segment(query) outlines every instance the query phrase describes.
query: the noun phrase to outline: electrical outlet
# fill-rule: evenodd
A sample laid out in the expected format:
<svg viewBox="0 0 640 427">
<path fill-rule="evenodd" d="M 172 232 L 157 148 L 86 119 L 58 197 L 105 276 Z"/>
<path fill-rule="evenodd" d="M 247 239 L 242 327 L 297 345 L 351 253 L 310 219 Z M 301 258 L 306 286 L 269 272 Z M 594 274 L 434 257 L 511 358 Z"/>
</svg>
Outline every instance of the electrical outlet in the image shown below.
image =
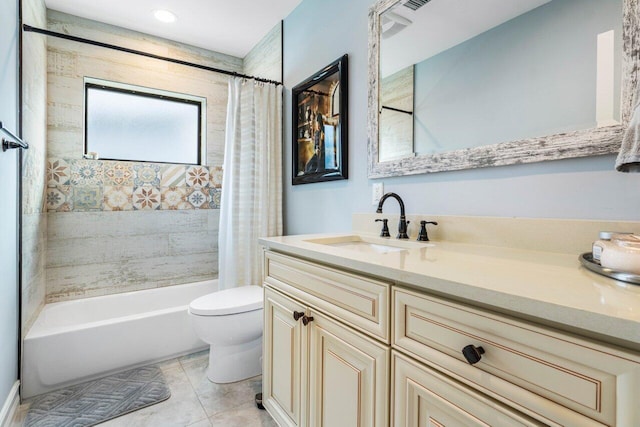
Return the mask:
<svg viewBox="0 0 640 427">
<path fill-rule="evenodd" d="M 384 193 L 384 186 L 382 182 L 378 182 L 380 183 L 375 183 L 373 184 L 372 193 L 372 203 L 373 205 L 377 205 L 382 197 Z"/>
</svg>

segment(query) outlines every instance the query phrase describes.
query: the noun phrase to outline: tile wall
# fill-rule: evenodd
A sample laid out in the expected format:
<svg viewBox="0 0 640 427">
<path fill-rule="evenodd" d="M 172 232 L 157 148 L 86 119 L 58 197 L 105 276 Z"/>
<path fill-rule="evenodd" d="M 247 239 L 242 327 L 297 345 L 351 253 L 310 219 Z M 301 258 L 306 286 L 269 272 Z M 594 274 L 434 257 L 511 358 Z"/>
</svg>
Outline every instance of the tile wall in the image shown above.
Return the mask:
<svg viewBox="0 0 640 427">
<path fill-rule="evenodd" d="M 224 148 L 228 76 L 52 37 L 41 38 L 46 41 L 46 155 L 44 160 L 40 209 L 46 217 L 46 228 L 38 229 L 43 237 L 41 248 L 46 255 L 40 264 L 46 276 L 46 295 L 43 302 L 54 302 L 215 279 L 218 274 L 218 230 Z M 90 77 L 200 96 L 207 98 L 206 147 L 206 166 L 83 159 L 83 77 Z M 279 24 L 246 56 L 247 64 L 241 59 L 58 12 L 47 10 L 46 26 L 50 30 L 223 69 L 280 80 L 281 48 L 281 29 Z"/>
<path fill-rule="evenodd" d="M 45 178 L 45 166 L 47 154 L 46 126 L 47 78 L 46 66 L 47 56 L 46 37 L 30 33 L 23 33 L 23 52 L 21 69 L 23 98 L 22 103 L 22 135 L 31 148 L 22 152 L 22 225 L 21 229 L 22 247 L 21 259 L 22 263 L 21 275 L 22 289 L 22 330 L 23 336 L 27 333 L 45 302 L 46 282 L 47 213 L 44 208 Z M 22 0 L 22 10 L 24 23 L 39 27 L 46 27 L 46 8 L 43 0 Z"/>
<path fill-rule="evenodd" d="M 128 211 L 147 210 L 168 210 L 219 209 L 222 183 L 222 166 L 205 166 L 145 163 L 139 162 L 78 159 L 48 158 L 47 163 L 47 186 L 45 198 L 45 207 L 48 212 Z"/>
<path fill-rule="evenodd" d="M 217 278 L 218 264 L 217 239 L 225 130 L 228 76 L 66 40 L 48 37 L 47 77 L 48 81 L 47 118 L 47 148 L 44 207 L 48 215 L 46 269 L 46 302 L 51 302 L 175 285 Z M 83 159 L 84 76 L 206 97 L 206 166 Z M 242 73 L 243 59 L 221 54 L 50 10 L 47 14 L 47 26 L 51 30 Z"/>
</svg>

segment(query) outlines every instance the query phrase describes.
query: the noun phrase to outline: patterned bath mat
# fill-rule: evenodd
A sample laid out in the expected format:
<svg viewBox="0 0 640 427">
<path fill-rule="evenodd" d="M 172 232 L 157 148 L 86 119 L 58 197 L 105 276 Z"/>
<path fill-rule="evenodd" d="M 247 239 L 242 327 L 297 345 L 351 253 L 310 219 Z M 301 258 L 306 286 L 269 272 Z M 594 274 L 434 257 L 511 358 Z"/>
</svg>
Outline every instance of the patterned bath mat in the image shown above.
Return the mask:
<svg viewBox="0 0 640 427">
<path fill-rule="evenodd" d="M 31 403 L 24 425 L 26 427 L 83 427 L 92 426 L 168 399 L 171 394 L 160 369 L 155 366 L 148 366 L 127 371 L 100 379 L 44 394 L 34 399 Z"/>
</svg>

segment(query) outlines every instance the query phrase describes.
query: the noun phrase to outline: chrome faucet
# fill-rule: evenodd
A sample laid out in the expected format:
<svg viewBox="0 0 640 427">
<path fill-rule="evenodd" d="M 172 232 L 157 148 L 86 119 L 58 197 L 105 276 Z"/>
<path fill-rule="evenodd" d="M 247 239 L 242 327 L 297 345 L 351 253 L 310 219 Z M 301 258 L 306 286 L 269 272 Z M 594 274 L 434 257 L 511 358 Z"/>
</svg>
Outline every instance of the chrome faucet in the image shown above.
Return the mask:
<svg viewBox="0 0 640 427">
<path fill-rule="evenodd" d="M 398 201 L 400 208 L 400 219 L 398 227 L 398 232 L 397 239 L 408 239 L 407 230 L 407 226 L 408 222 L 406 221 L 405 212 L 405 208 L 404 203 L 400 196 L 395 193 L 391 192 L 383 195 L 379 202 L 379 204 L 376 213 L 383 213 L 382 208 L 384 203 L 389 197 L 393 197 Z"/>
</svg>

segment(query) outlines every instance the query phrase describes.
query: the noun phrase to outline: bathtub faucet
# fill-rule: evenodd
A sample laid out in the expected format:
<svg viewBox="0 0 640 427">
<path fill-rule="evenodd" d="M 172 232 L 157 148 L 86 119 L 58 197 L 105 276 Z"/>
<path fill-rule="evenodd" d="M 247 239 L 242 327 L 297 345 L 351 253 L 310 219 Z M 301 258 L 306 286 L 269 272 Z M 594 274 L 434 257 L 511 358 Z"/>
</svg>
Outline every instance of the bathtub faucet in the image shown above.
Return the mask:
<svg viewBox="0 0 640 427">
<path fill-rule="evenodd" d="M 398 227 L 398 232 L 397 239 L 408 239 L 407 230 L 407 226 L 409 222 L 406 221 L 405 213 L 405 209 L 404 202 L 398 194 L 390 192 L 383 195 L 379 202 L 379 204 L 376 213 L 383 213 L 382 208 L 384 203 L 389 197 L 393 197 L 398 201 L 400 208 L 400 219 Z"/>
</svg>

